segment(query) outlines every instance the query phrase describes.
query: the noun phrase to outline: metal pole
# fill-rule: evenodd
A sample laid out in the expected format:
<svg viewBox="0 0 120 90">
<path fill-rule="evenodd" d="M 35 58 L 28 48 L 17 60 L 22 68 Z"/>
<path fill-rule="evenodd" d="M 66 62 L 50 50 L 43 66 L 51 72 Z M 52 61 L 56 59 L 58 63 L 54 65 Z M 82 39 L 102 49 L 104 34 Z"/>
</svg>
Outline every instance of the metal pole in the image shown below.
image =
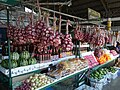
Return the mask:
<svg viewBox="0 0 120 90">
<path fill-rule="evenodd" d="M 77 39 L 75 42 L 75 58 L 77 58 L 77 53 L 78 55 L 77 51 L 78 53 L 77 48 Z"/>
<path fill-rule="evenodd" d="M 60 12 L 49 9 L 42 7 L 41 8 L 41 9 L 51 12 L 55 13 L 66 16 L 73 18 L 75 18 L 79 20 L 87 20 L 82 18 L 81 18 L 71 15 Z"/>
<path fill-rule="evenodd" d="M 81 58 L 81 54 L 80 49 L 81 42 L 79 40 L 79 51 L 78 49 L 79 58 Z"/>
<path fill-rule="evenodd" d="M 108 9 L 104 1 L 102 0 L 100 0 L 106 12 L 107 18 L 109 14 Z"/>
<path fill-rule="evenodd" d="M 60 12 L 49 9 L 42 7 L 41 8 L 41 9 L 47 11 L 51 12 L 65 16 L 72 17 L 70 18 L 75 18 L 79 20 L 87 20 L 85 19 L 71 15 Z M 26 5 L 26 4 L 30 6 L 36 7 L 38 6 L 28 3 L 21 2 L 25 5 Z"/>
<path fill-rule="evenodd" d="M 16 11 L 24 14 L 30 14 L 28 12 L 20 11 Z M 66 22 L 68 20 L 62 19 L 60 19 L 64 22 Z M 4 18 L 0 18 L 0 20 L 7 20 Z M 53 19 L 53 17 L 49 17 L 49 19 Z M 1 13 L 6 15 L 6 13 L 3 12 Z M 39 16 L 36 14 L 34 14 L 34 16 Z M 11 20 L 14 21 L 15 21 L 15 19 Z M 70 22 L 75 23 L 73 21 Z M 27 22 L 26 20 L 25 22 Z M 41 16 L 42 16 L 42 15 L 41 14 Z M 14 17 L 14 16 L 13 15 L 13 17 Z"/>
<path fill-rule="evenodd" d="M 10 52 L 10 39 L 8 37 L 8 50 L 9 62 L 9 90 L 12 90 L 12 83 L 11 70 L 11 65 Z M 7 7 L 7 30 L 9 26 L 9 7 Z"/>
<path fill-rule="evenodd" d="M 67 1 L 66 3 L 55 2 L 57 3 L 38 3 L 41 5 L 68 5 Z"/>
</svg>

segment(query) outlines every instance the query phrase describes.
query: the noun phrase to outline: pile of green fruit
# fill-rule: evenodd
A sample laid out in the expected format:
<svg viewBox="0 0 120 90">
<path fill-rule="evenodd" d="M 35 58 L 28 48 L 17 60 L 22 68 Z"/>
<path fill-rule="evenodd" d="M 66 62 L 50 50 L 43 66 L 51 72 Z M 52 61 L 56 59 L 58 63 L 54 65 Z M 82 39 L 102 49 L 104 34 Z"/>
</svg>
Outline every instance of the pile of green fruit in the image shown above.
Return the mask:
<svg viewBox="0 0 120 90">
<path fill-rule="evenodd" d="M 90 74 L 90 78 L 97 79 L 101 79 L 108 73 L 108 69 L 106 68 L 103 68 L 99 69 L 95 71 Z"/>
<path fill-rule="evenodd" d="M 107 72 L 110 72 L 115 73 L 116 71 L 117 70 L 113 67 L 109 67 L 107 68 L 101 68 L 95 71 L 90 74 L 90 78 L 97 79 L 99 80 L 100 79 L 104 78 L 105 75 L 109 73 Z"/>
<path fill-rule="evenodd" d="M 22 66 L 32 65 L 37 63 L 37 60 L 33 57 L 31 57 L 29 52 L 27 51 L 23 51 L 23 52 L 19 54 L 16 52 L 11 53 L 10 57 L 11 59 L 11 68 L 14 68 Z M 9 60 L 7 59 L 3 60 L 2 59 L 1 66 L 8 69 L 9 67 Z"/>
<path fill-rule="evenodd" d="M 110 67 L 108 68 L 109 72 L 115 73 L 117 70 L 117 69 L 113 67 Z"/>
</svg>

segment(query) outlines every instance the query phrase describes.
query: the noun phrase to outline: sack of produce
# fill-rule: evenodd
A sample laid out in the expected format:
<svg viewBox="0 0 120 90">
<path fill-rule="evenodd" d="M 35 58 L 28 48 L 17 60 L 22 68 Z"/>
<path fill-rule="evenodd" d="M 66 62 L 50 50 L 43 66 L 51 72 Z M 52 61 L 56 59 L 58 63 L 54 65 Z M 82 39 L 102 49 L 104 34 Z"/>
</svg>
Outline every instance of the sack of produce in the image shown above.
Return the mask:
<svg viewBox="0 0 120 90">
<path fill-rule="evenodd" d="M 111 82 L 112 77 L 110 72 L 108 72 L 104 77 L 105 81 L 104 85 L 105 85 Z"/>
<path fill-rule="evenodd" d="M 99 80 L 95 79 L 94 81 L 94 79 L 90 79 L 90 85 L 98 90 L 102 90 L 104 83 L 104 78 L 103 78 Z"/>
</svg>

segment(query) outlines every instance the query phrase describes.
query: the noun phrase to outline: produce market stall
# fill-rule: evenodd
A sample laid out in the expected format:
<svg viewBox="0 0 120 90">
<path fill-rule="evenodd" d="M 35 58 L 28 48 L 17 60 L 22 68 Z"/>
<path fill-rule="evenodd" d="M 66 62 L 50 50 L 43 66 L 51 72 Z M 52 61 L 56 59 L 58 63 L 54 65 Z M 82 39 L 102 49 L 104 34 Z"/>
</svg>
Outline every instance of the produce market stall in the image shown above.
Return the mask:
<svg viewBox="0 0 120 90">
<path fill-rule="evenodd" d="M 115 77 L 113 73 L 116 73 L 117 69 L 112 67 L 107 67 L 109 63 L 114 63 L 117 59 L 119 55 L 117 54 L 115 50 L 108 50 L 103 47 L 107 43 L 111 43 L 111 36 L 109 32 L 104 28 L 97 25 L 91 25 L 87 26 L 85 25 L 81 25 L 79 22 L 74 22 L 75 23 L 76 23 L 74 29 L 70 31 L 69 26 L 75 25 L 73 23 L 73 21 L 68 20 L 70 19 L 64 20 L 62 18 L 62 16 L 76 18 L 74 19 L 80 20 L 84 20 L 84 19 L 56 11 L 40 7 L 38 0 L 37 1 L 37 6 L 33 5 L 30 5 L 36 7 L 39 11 L 39 15 L 32 12 L 30 13 L 25 13 L 25 15 L 18 15 L 15 21 L 17 23 L 13 23 L 11 19 L 14 19 L 9 17 L 12 16 L 12 9 L 16 8 L 18 7 L 11 7 L 7 6 L 6 12 L 7 16 L 7 25 L 6 23 L 7 31 L 6 35 L 7 39 L 7 40 L 2 42 L 2 59 L 0 67 L 0 75 L 2 78 L 0 80 L 3 84 L 3 86 L 8 86 L 8 90 L 46 90 L 49 88 L 53 87 L 57 84 L 71 78 L 75 78 L 75 85 L 73 85 L 74 90 L 75 89 L 82 85 L 79 85 L 81 81 L 81 80 L 86 78 L 87 77 L 91 82 L 90 84 L 95 88 L 102 88 L 103 85 L 108 83 L 107 79 L 111 80 L 111 78 L 115 78 L 117 77 L 117 73 Z M 81 52 L 81 48 L 83 48 L 84 47 L 89 47 L 94 51 Z M 104 80 L 102 81 L 106 80 L 106 82 L 99 87 L 99 84 L 95 86 L 96 83 L 92 83 L 92 81 L 98 82 Z M 65 25 L 66 25 L 65 29 L 64 34 L 60 31 L 62 31 L 62 25 L 63 21 Z M 74 36 L 70 35 L 71 31 L 73 31 Z M 52 14 L 51 16 L 49 12 L 53 13 Z M 88 43 L 84 45 L 83 43 Z M 116 64 L 119 66 L 119 63 Z M 56 26 L 58 25 L 59 27 Z"/>
</svg>

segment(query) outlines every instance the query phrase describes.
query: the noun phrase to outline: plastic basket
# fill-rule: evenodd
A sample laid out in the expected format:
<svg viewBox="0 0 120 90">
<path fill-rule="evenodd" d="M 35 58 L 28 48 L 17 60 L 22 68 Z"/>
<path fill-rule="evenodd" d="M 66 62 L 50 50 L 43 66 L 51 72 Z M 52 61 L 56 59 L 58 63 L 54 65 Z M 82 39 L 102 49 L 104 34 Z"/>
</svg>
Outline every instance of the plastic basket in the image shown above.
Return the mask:
<svg viewBox="0 0 120 90">
<path fill-rule="evenodd" d="M 105 85 L 111 82 L 112 78 L 112 76 L 110 72 L 108 72 L 104 77 L 104 85 Z"/>
<path fill-rule="evenodd" d="M 90 85 L 96 89 L 97 90 L 102 90 L 103 86 L 105 82 L 105 78 L 104 78 L 100 80 L 94 79 L 90 79 Z"/>
<path fill-rule="evenodd" d="M 103 85 L 107 85 L 108 83 L 107 74 L 106 76 L 105 74 L 104 79 Z"/>
<path fill-rule="evenodd" d="M 118 76 L 118 70 L 114 73 L 111 72 L 112 79 L 116 79 Z"/>
<path fill-rule="evenodd" d="M 114 78 L 115 80 L 115 78 L 120 76 L 120 67 L 113 67 L 117 69 L 117 70 L 114 74 L 113 80 Z M 116 76 L 116 74 L 117 74 L 117 75 Z"/>
</svg>

